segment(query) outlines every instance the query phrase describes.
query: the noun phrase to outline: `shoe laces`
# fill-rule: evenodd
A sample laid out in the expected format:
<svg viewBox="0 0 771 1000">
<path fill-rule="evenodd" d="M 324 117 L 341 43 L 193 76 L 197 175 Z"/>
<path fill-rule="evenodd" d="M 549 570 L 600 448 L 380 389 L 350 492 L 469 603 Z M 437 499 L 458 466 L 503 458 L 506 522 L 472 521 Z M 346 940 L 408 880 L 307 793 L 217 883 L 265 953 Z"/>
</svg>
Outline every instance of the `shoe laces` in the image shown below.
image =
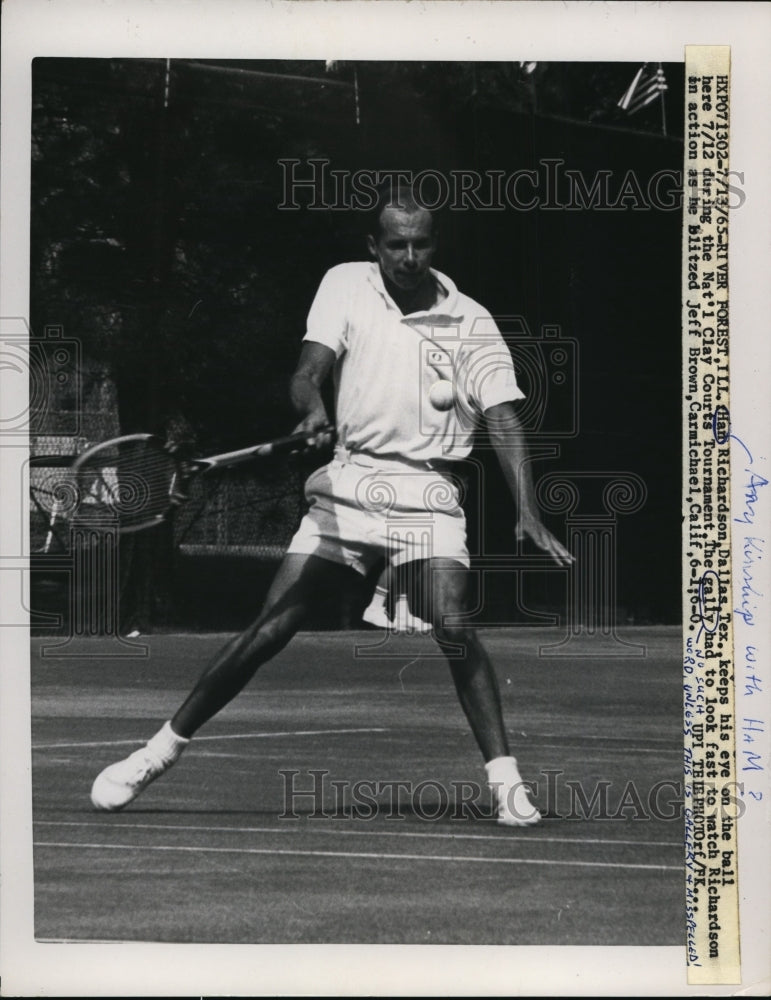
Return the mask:
<svg viewBox="0 0 771 1000">
<path fill-rule="evenodd" d="M 129 779 L 132 784 L 141 784 L 147 777 L 160 773 L 163 769 L 163 763 L 156 753 L 155 753 L 146 746 L 134 752 L 130 757 L 131 763 L 135 773 Z"/>
</svg>

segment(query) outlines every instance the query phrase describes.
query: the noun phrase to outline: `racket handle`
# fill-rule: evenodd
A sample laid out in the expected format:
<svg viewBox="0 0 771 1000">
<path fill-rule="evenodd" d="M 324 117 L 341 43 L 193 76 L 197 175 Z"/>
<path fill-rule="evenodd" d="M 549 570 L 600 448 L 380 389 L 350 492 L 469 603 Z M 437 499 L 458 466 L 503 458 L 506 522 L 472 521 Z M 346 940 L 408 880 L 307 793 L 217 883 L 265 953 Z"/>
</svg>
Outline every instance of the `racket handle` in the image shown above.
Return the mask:
<svg viewBox="0 0 771 1000">
<path fill-rule="evenodd" d="M 270 441 L 253 447 L 232 452 L 224 453 L 198 460 L 198 465 L 206 468 L 229 467 L 248 462 L 256 458 L 285 453 L 290 453 L 307 448 L 316 437 L 323 434 L 333 432 L 334 427 L 328 426 L 313 432 L 297 433 Z"/>
<path fill-rule="evenodd" d="M 296 433 L 283 438 L 279 438 L 267 443 L 263 446 L 258 446 L 260 450 L 258 454 L 268 455 L 297 450 L 300 445 L 310 446 L 313 441 L 319 436 L 332 432 L 334 428 L 328 425 L 312 432 Z M 266 448 L 263 452 L 262 448 Z"/>
</svg>

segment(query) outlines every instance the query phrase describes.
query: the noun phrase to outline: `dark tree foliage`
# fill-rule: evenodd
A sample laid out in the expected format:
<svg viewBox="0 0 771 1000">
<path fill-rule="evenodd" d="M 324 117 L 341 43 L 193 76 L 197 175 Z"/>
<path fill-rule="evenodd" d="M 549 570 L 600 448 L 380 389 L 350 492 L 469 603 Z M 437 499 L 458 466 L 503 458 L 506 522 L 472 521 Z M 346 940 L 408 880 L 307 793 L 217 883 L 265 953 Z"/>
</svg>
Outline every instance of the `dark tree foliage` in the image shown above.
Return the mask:
<svg viewBox="0 0 771 1000">
<path fill-rule="evenodd" d="M 341 140 L 340 103 L 351 105 L 351 89 L 340 87 L 331 99 L 319 96 L 319 84 L 235 76 L 173 64 L 167 90 L 165 62 L 142 62 L 39 60 L 35 64 L 32 174 L 33 190 L 31 272 L 33 330 L 55 321 L 82 342 L 85 356 L 108 362 L 118 384 L 123 430 L 161 426 L 172 413 L 182 412 L 210 442 L 272 432 L 286 425 L 286 379 L 300 337 L 310 296 L 325 266 L 329 220 L 313 216 L 298 226 L 296 213 L 277 213 L 280 190 L 279 158 L 338 155 Z"/>
</svg>

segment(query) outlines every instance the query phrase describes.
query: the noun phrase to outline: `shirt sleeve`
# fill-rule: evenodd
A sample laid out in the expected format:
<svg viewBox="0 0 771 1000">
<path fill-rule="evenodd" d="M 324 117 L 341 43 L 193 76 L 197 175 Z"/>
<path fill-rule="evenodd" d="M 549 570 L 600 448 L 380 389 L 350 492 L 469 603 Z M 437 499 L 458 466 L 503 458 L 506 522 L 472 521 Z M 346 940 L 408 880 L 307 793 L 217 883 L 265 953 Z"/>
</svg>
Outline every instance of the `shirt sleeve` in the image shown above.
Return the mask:
<svg viewBox="0 0 771 1000">
<path fill-rule="evenodd" d="M 318 342 L 334 351 L 337 358 L 346 350 L 348 324 L 347 320 L 349 284 L 343 267 L 336 267 L 326 273 L 319 286 L 308 315 L 304 341 Z"/>
<path fill-rule="evenodd" d="M 500 403 L 525 399 L 525 394 L 518 385 L 513 360 L 508 347 L 492 317 L 488 314 L 474 326 L 475 342 L 471 344 L 463 366 L 463 383 L 468 400 L 478 412 L 482 413 Z"/>
</svg>

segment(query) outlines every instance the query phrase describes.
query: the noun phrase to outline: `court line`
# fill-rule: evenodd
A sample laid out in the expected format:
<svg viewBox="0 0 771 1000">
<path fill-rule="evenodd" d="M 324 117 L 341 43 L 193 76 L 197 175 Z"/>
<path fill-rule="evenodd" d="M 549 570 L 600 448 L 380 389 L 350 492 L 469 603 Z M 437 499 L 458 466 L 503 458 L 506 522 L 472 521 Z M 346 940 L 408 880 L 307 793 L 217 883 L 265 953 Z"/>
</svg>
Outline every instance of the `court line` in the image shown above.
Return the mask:
<svg viewBox="0 0 771 1000">
<path fill-rule="evenodd" d="M 95 944 L 108 944 L 113 945 L 122 943 L 127 939 L 117 938 L 110 939 L 88 938 L 58 938 L 36 937 L 35 942 L 42 944 L 76 944 L 80 943 Z"/>
<path fill-rule="evenodd" d="M 232 734 L 221 734 L 195 737 L 195 746 L 206 741 L 228 740 L 267 739 L 276 737 L 308 736 L 342 734 L 384 733 L 390 730 L 382 728 L 353 728 L 322 730 Z M 122 746 L 141 746 L 141 740 L 137 739 L 121 740 L 32 744 L 31 750 L 69 749 Z M 682 753 L 682 748 L 676 747 L 646 748 L 634 746 L 606 745 L 605 749 L 609 751 L 615 750 L 624 753 L 672 754 Z M 538 749 L 552 749 L 556 750 L 587 749 L 579 744 L 562 743 L 558 744 L 544 744 L 531 737 L 529 746 Z"/>
<path fill-rule="evenodd" d="M 186 760 L 224 760 L 255 761 L 255 750 L 231 751 L 222 751 L 210 750 L 199 747 L 188 751 L 186 756 Z M 610 759 L 616 760 L 610 757 L 610 752 L 605 754 L 584 752 L 582 759 L 582 765 L 591 765 L 607 764 Z M 59 758 L 47 758 L 51 762 L 59 760 L 63 763 L 67 763 L 73 760 L 73 756 L 63 756 Z M 648 751 L 624 751 L 616 756 L 625 755 L 629 752 L 644 753 Z M 584 748 L 575 747 L 580 750 Z M 682 755 L 682 748 L 679 754 Z M 659 756 L 666 756 L 664 753 Z M 673 751 L 673 756 L 677 752 Z"/>
<path fill-rule="evenodd" d="M 221 740 L 256 739 L 265 739 L 277 737 L 308 736 L 339 734 L 378 733 L 388 732 L 386 728 L 347 728 L 340 729 L 255 733 L 225 734 L 202 736 L 197 736 L 195 740 L 196 744 L 206 741 Z M 120 740 L 42 744 L 32 744 L 32 750 L 48 749 L 85 748 L 108 746 L 135 745 L 141 746 L 141 739 Z"/>
<path fill-rule="evenodd" d="M 234 833 L 238 834 L 257 833 L 299 834 L 308 831 L 306 827 L 231 827 L 200 825 L 133 823 L 116 823 L 93 821 L 77 821 L 41 820 L 34 823 L 39 826 L 91 827 L 128 830 L 150 829 L 155 831 L 170 830 L 178 831 Z M 498 835 L 484 834 L 433 832 L 401 830 L 362 830 L 328 829 L 314 827 L 313 833 L 343 836 L 379 836 L 445 839 L 460 839 L 511 842 L 504 832 Z M 663 842 L 624 839 L 551 837 L 534 837 L 527 840 L 537 843 L 550 843 L 666 847 L 683 847 L 683 841 Z M 518 833 L 523 833 L 528 828 L 520 828 Z"/>
<path fill-rule="evenodd" d="M 683 748 L 675 745 L 669 747 L 649 748 L 609 744 L 602 748 L 597 747 L 594 751 L 594 755 L 601 749 L 607 752 L 617 751 L 625 754 L 629 753 L 668 754 L 683 754 Z M 586 747 L 579 744 L 544 744 L 532 739 L 528 744 L 529 749 L 582 750 L 586 751 Z M 583 759 L 602 759 L 595 756 L 585 755 Z"/>
<path fill-rule="evenodd" d="M 75 844 L 63 842 L 34 842 L 34 847 L 71 848 L 83 850 L 127 850 L 145 853 L 149 851 L 166 852 L 236 854 L 342 858 L 346 859 L 432 861 L 475 863 L 537 865 L 667 871 L 683 871 L 683 865 L 632 864 L 616 862 L 571 861 L 547 859 L 499 858 L 474 857 L 451 855 L 427 855 L 400 853 L 350 852 L 288 849 L 209 847 L 162 845 L 89 844 Z"/>
<path fill-rule="evenodd" d="M 572 735 L 580 735 L 581 741 L 615 741 L 618 743 L 630 743 L 637 737 L 625 737 L 597 735 L 569 734 Z M 529 739 L 533 736 L 537 735 L 540 739 L 557 739 L 564 738 L 564 734 L 542 733 L 536 734 L 532 733 L 528 736 L 523 737 Z M 643 737 L 647 743 L 659 743 L 672 745 L 672 740 L 668 738 L 647 737 Z"/>
</svg>

